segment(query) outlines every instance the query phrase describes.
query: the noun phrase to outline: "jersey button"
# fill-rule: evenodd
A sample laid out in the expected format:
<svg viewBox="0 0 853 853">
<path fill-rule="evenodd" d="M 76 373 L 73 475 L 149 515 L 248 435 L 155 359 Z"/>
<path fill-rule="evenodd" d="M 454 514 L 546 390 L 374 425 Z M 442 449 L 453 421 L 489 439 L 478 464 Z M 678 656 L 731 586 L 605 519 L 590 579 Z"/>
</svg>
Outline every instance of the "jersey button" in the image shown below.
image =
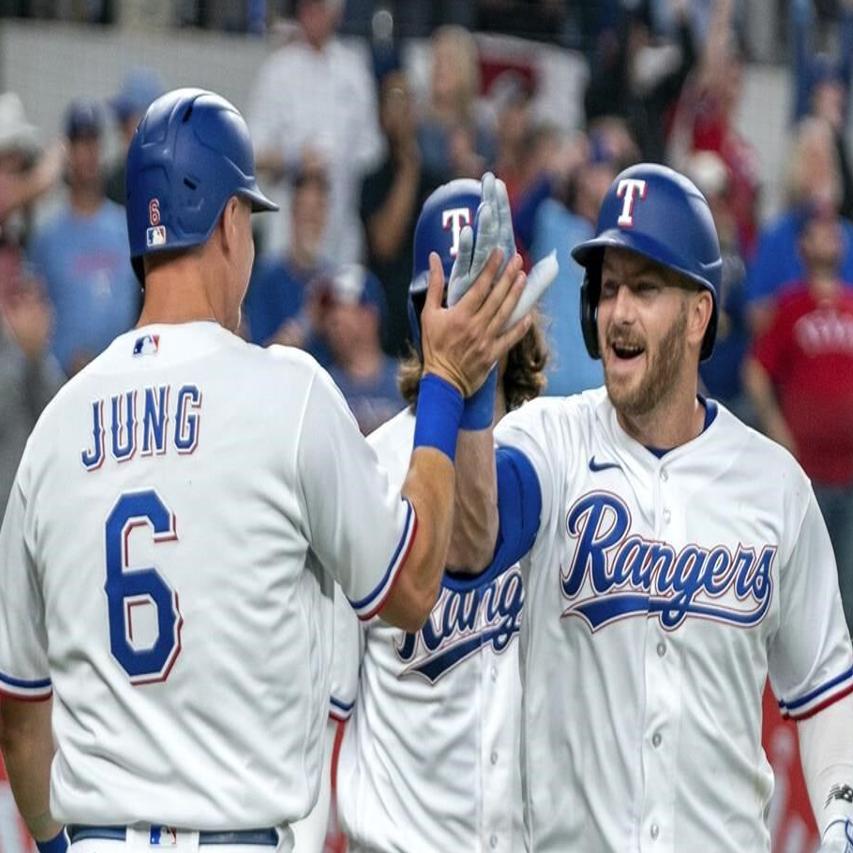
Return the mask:
<svg viewBox="0 0 853 853">
<path fill-rule="evenodd" d="M 661 745 L 662 739 L 662 735 L 657 731 L 652 738 L 652 743 L 655 748 L 657 748 Z"/>
<path fill-rule="evenodd" d="M 492 751 L 490 755 L 490 761 L 492 765 L 496 765 L 498 761 L 498 756 L 499 758 L 497 751 Z"/>
<path fill-rule="evenodd" d="M 495 665 L 492 665 L 490 672 L 491 679 L 494 683 L 497 679 L 497 675 L 498 675 L 497 669 Z"/>
<path fill-rule="evenodd" d="M 656 823 L 653 823 L 650 828 L 650 835 L 653 840 L 658 838 L 660 832 L 659 827 Z"/>
<path fill-rule="evenodd" d="M 665 469 L 661 469 L 660 474 L 660 479 L 665 483 L 668 479 L 668 474 L 666 470 Z"/>
<path fill-rule="evenodd" d="M 664 509 L 663 512 L 663 517 L 664 521 L 668 524 L 670 522 L 671 518 L 671 513 L 669 509 Z"/>
<path fill-rule="evenodd" d="M 659 657 L 664 657 L 666 653 L 666 644 L 662 641 L 657 644 L 656 650 Z"/>
<path fill-rule="evenodd" d="M 498 846 L 498 842 L 499 840 L 497 836 L 498 835 L 492 834 L 489 841 L 490 847 L 494 849 Z"/>
</svg>

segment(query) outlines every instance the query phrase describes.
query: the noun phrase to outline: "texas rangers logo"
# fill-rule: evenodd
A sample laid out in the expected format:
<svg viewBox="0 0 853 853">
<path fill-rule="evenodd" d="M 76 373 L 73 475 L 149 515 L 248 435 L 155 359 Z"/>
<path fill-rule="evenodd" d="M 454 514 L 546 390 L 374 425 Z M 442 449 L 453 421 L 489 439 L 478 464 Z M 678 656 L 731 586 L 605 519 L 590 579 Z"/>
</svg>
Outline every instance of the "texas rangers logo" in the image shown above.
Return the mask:
<svg viewBox="0 0 853 853">
<path fill-rule="evenodd" d="M 705 618 L 743 627 L 758 625 L 767 613 L 772 597 L 772 568 L 777 548 L 766 544 L 759 550 L 740 543 L 734 553 L 723 544 L 707 548 L 692 543 L 678 550 L 666 542 L 646 539 L 631 532 L 631 515 L 624 503 L 613 494 L 593 491 L 577 500 L 567 514 L 566 527 L 569 537 L 578 543 L 568 570 L 561 570 L 561 593 L 570 603 L 561 616 L 577 616 L 583 619 L 593 632 L 615 621 L 639 615 L 657 617 L 665 630 L 675 630 L 689 617 Z"/>
<path fill-rule="evenodd" d="M 463 208 L 455 208 L 443 210 L 441 222 L 443 230 L 451 230 L 451 238 L 450 257 L 455 258 L 458 254 L 460 237 L 462 229 L 465 225 L 470 225 L 472 220 L 470 208 Z"/>
<path fill-rule="evenodd" d="M 518 634 L 523 604 L 523 586 L 520 572 L 516 568 L 504 573 L 489 584 L 465 592 L 461 592 L 444 587 L 424 627 L 416 634 L 406 633 L 396 648 L 397 657 L 406 664 L 403 675 L 417 674 L 433 684 L 449 671 L 489 643 L 497 654 L 503 652 Z"/>
<path fill-rule="evenodd" d="M 647 185 L 646 181 L 641 179 L 626 178 L 619 181 L 616 193 L 617 197 L 623 199 L 623 205 L 621 213 L 617 220 L 617 224 L 621 227 L 633 227 L 634 223 L 634 210 L 635 202 L 639 199 L 644 199 L 646 195 Z"/>
</svg>

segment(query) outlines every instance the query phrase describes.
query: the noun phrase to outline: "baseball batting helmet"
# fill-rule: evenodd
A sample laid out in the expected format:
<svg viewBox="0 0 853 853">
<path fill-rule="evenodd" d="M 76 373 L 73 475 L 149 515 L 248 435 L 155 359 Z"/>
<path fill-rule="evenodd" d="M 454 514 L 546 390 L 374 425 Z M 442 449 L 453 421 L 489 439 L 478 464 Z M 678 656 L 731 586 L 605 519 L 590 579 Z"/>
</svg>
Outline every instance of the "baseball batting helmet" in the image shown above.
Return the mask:
<svg viewBox="0 0 853 853">
<path fill-rule="evenodd" d="M 572 250 L 572 256 L 586 271 L 581 290 L 580 306 L 582 331 L 587 350 L 592 358 L 600 358 L 597 330 L 597 313 L 601 287 L 601 271 L 604 249 L 614 247 L 630 250 L 679 273 L 710 292 L 713 302 L 712 315 L 702 343 L 700 358 L 706 360 L 712 353 L 717 327 L 718 301 L 722 264 L 718 237 L 710 209 L 705 198 L 692 182 L 672 169 L 656 164 L 640 164 L 629 168 L 616 177 L 602 202 L 595 237 L 580 244 Z"/>
<path fill-rule="evenodd" d="M 418 352 L 421 346 L 420 317 L 424 305 L 429 273 L 429 255 L 433 250 L 439 254 L 447 283 L 459 248 L 459 239 L 463 226 L 468 225 L 475 227 L 476 212 L 481 201 L 481 184 L 479 180 L 469 179 L 455 179 L 437 188 L 425 201 L 415 227 L 413 257 L 413 270 L 408 296 L 408 312 L 411 338 Z"/>
<path fill-rule="evenodd" d="M 166 93 L 152 103 L 138 126 L 128 150 L 126 184 L 126 213 L 132 264 L 139 280 L 144 283 L 143 256 L 150 253 L 187 248 L 205 243 L 209 238 L 230 197 L 236 195 L 251 201 L 253 212 L 279 209 L 260 190 L 256 182 L 253 149 L 246 123 L 235 107 L 216 93 L 194 88 L 183 88 Z"/>
</svg>

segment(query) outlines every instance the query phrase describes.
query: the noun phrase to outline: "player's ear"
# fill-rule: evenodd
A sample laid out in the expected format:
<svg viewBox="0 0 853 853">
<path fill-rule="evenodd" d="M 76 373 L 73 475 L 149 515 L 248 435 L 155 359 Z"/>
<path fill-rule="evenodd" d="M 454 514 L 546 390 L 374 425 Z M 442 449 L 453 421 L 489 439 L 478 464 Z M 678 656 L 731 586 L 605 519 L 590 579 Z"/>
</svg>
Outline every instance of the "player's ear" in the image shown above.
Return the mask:
<svg viewBox="0 0 853 853">
<path fill-rule="evenodd" d="M 707 289 L 700 289 L 690 297 L 689 303 L 688 324 L 687 334 L 691 343 L 695 343 L 700 348 L 713 311 L 713 297 Z"/>
<path fill-rule="evenodd" d="M 217 225 L 225 254 L 233 254 L 240 238 L 239 219 L 242 211 L 240 210 L 241 202 L 237 196 L 231 196 L 227 201 Z"/>
</svg>

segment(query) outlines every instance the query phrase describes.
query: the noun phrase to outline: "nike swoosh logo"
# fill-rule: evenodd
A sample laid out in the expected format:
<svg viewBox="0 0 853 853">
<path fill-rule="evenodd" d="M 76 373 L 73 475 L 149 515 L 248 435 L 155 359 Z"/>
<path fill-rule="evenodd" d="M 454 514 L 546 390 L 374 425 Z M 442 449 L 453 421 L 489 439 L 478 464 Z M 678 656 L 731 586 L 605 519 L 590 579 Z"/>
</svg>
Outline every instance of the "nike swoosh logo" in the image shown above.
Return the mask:
<svg viewBox="0 0 853 853">
<path fill-rule="evenodd" d="M 605 462 L 597 463 L 594 456 L 589 459 L 589 469 L 593 472 L 598 472 L 610 469 L 617 469 L 621 470 L 621 465 L 613 462 Z"/>
</svg>

